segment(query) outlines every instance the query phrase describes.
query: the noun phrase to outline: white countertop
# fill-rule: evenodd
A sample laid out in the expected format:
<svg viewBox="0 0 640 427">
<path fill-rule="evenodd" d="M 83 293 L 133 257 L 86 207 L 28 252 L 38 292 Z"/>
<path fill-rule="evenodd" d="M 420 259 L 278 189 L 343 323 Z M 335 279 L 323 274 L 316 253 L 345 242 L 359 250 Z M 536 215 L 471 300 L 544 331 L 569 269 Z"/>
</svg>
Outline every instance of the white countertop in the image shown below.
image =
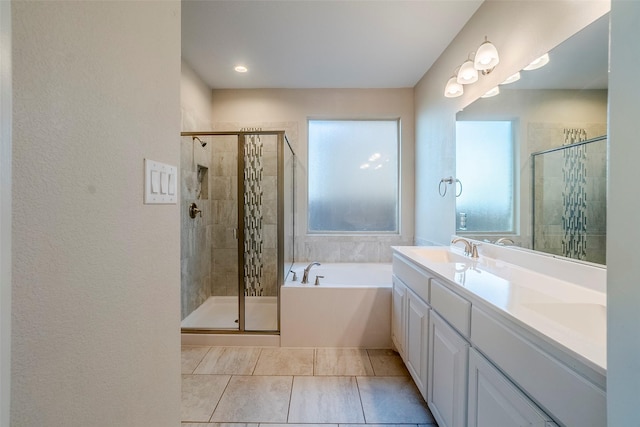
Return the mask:
<svg viewBox="0 0 640 427">
<path fill-rule="evenodd" d="M 539 337 L 590 367 L 602 375 L 606 375 L 606 293 L 550 276 L 530 268 L 526 268 L 482 255 L 476 259 L 464 256 L 456 247 L 393 247 L 394 251 L 459 287 L 458 291 L 469 298 L 473 304 L 475 298 L 479 298 L 484 305 L 498 311 Z M 549 271 L 542 266 L 540 271 Z"/>
</svg>

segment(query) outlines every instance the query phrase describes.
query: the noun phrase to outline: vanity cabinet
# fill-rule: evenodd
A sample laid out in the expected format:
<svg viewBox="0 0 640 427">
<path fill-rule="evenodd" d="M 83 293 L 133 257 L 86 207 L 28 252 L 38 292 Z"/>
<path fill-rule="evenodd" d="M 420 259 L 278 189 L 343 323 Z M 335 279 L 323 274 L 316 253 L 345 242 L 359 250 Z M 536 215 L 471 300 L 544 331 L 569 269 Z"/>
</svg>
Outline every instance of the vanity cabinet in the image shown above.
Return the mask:
<svg viewBox="0 0 640 427">
<path fill-rule="evenodd" d="M 523 426 L 539 426 L 550 427 L 557 425 L 545 414 L 486 359 L 472 347 L 469 351 L 468 413 L 468 427 Z"/>
<path fill-rule="evenodd" d="M 475 276 L 475 281 L 460 282 L 453 268 L 450 255 L 444 256 L 436 251 L 426 256 L 411 248 L 397 248 L 393 260 L 393 339 L 406 365 L 440 427 L 501 427 L 532 426 L 547 427 L 558 426 L 602 427 L 606 425 L 606 374 L 582 362 L 525 322 L 516 322 L 509 314 L 478 294 L 478 289 L 484 292 L 489 284 L 480 270 Z M 525 304 L 515 300 L 525 311 L 530 308 Z"/>
<path fill-rule="evenodd" d="M 466 426 L 467 404 L 467 371 L 469 343 L 432 309 L 430 316 L 428 363 L 428 396 L 427 403 L 440 427 L 461 427 Z"/>
<path fill-rule="evenodd" d="M 406 347 L 406 365 L 418 388 L 425 400 L 427 399 L 427 369 L 429 326 L 429 306 L 425 303 L 414 293 L 410 290 L 407 290 L 407 303 L 406 308 L 407 316 L 405 349 Z"/>
</svg>

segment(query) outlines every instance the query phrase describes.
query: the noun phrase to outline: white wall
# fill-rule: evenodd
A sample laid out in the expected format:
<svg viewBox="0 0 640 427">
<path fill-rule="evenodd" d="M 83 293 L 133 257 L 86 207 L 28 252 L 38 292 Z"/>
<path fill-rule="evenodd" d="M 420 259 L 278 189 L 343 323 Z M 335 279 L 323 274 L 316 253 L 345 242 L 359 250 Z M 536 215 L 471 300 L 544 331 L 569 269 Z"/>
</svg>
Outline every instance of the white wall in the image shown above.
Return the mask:
<svg viewBox="0 0 640 427">
<path fill-rule="evenodd" d="M 444 199 L 438 195 L 438 184 L 441 178 L 455 175 L 455 113 L 464 107 L 542 54 L 546 52 L 608 11 L 609 5 L 607 0 L 589 1 L 577 1 L 564 0 L 551 2 L 529 1 L 489 1 L 484 2 L 471 19 L 415 88 L 416 139 L 416 244 L 448 244 L 451 236 L 455 231 L 455 194 L 451 190 Z M 443 96 L 445 83 L 470 52 L 474 51 L 484 39 L 485 35 L 497 46 L 500 56 L 500 63 L 492 73 L 481 78 L 477 83 L 465 87 L 465 94 L 458 98 L 449 99 Z"/>
<path fill-rule="evenodd" d="M 213 90 L 212 119 L 216 130 L 237 130 L 242 127 L 261 127 L 266 130 L 278 128 L 286 130 L 297 156 L 296 175 L 296 261 L 355 262 L 391 262 L 391 245 L 413 244 L 414 206 L 413 202 L 414 194 L 413 182 L 414 168 L 414 130 L 413 90 L 408 88 L 396 89 L 274 89 L 252 90 Z M 402 205 L 401 220 L 401 235 L 365 237 L 341 236 L 317 236 L 307 235 L 307 213 L 306 209 L 307 191 L 306 171 L 307 167 L 307 122 L 309 118 L 343 119 L 384 118 L 401 118 L 401 201 Z"/>
<path fill-rule="evenodd" d="M 182 125 L 182 131 L 206 131 L 211 130 L 211 90 L 201 78 L 184 59 L 181 62 L 181 75 L 180 86 Z"/>
<path fill-rule="evenodd" d="M 613 0 L 611 19 L 609 100 L 609 158 L 610 166 L 609 170 L 607 231 L 608 347 L 607 395 L 608 427 L 624 427 L 638 424 L 638 409 L 640 405 L 640 340 L 638 331 L 640 299 L 640 264 L 637 260 L 636 244 L 640 239 L 640 228 L 629 220 L 633 220 L 640 209 L 640 193 L 637 189 L 640 148 L 638 141 L 640 129 L 637 86 L 629 86 L 640 64 L 640 47 L 636 41 L 640 19 L 640 2 L 624 0 Z"/>
<path fill-rule="evenodd" d="M 11 172 L 12 149 L 11 138 L 11 107 L 12 90 L 11 78 L 11 2 L 2 1 L 0 5 L 0 426 L 8 426 L 10 410 L 11 332 Z"/>
<path fill-rule="evenodd" d="M 179 212 L 177 205 L 143 205 L 143 158 L 177 165 L 180 158 L 180 2 L 17 2 L 13 2 L 13 222 L 12 426 L 174 426 L 180 423 Z"/>
</svg>

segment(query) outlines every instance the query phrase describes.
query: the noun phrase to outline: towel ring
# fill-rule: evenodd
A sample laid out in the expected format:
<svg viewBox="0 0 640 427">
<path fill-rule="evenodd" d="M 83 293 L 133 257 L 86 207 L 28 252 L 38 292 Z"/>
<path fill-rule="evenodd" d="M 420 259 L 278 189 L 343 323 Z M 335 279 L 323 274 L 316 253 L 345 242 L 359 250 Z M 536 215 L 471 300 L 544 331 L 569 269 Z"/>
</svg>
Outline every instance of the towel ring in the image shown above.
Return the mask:
<svg viewBox="0 0 640 427">
<path fill-rule="evenodd" d="M 461 181 L 459 179 L 455 179 L 456 183 L 456 188 L 458 183 L 459 185 L 459 190 L 456 194 L 456 198 L 461 196 L 463 190 L 463 186 Z"/>
<path fill-rule="evenodd" d="M 439 183 L 438 192 L 441 197 L 445 197 L 446 193 L 447 193 L 447 189 L 446 185 L 443 186 L 443 184 L 452 184 L 453 183 L 455 179 L 451 176 L 447 178 L 442 178 Z"/>
</svg>

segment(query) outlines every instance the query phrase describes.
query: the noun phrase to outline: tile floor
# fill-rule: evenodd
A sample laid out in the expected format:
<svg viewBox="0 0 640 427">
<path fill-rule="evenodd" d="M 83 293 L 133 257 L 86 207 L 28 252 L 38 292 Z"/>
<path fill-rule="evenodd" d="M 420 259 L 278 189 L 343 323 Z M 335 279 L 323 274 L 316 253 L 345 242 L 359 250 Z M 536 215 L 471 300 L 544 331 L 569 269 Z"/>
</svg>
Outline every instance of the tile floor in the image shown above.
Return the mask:
<svg viewBox="0 0 640 427">
<path fill-rule="evenodd" d="M 436 426 L 432 416 L 410 377 L 399 355 L 391 350 L 374 350 L 331 348 L 221 347 L 182 346 L 182 427 L 201 427 L 232 423 L 237 427 L 258 427 L 261 423 L 272 427 L 289 427 L 302 424 L 306 427 L 357 427 L 358 424 L 413 427 Z"/>
</svg>

